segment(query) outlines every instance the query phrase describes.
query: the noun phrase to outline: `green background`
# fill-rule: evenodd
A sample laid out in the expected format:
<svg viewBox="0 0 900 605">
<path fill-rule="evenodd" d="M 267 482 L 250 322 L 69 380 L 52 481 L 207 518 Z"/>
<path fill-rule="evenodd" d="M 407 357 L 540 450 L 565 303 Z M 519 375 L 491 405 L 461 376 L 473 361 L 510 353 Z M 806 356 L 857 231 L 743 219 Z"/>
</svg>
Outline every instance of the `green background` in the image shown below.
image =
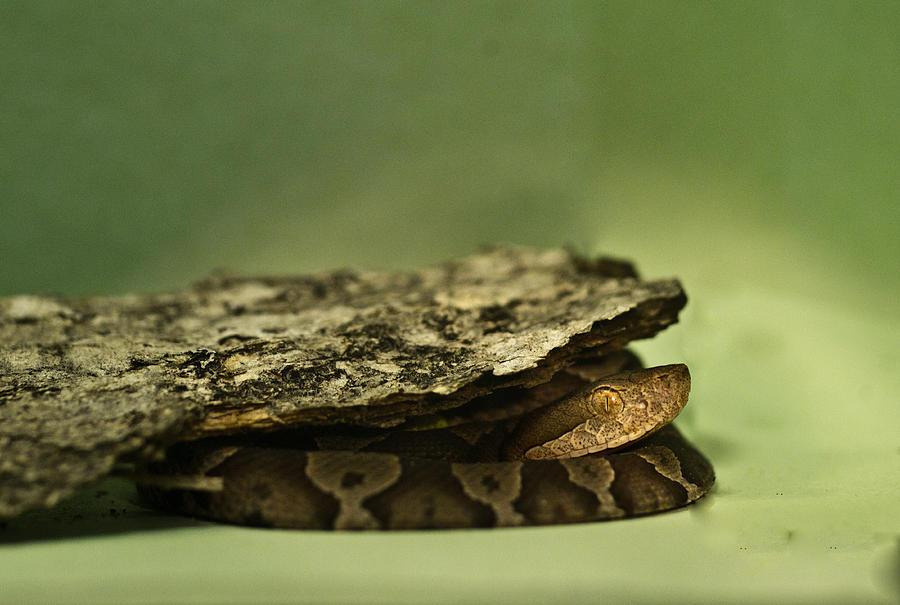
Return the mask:
<svg viewBox="0 0 900 605">
<path fill-rule="evenodd" d="M 649 363 L 687 362 L 695 379 L 691 402 L 679 424 L 717 466 L 718 487 L 702 504 L 678 513 L 615 523 L 521 530 L 362 534 L 267 531 L 193 523 L 149 513 L 133 505 L 129 485 L 111 479 L 50 511 L 26 515 L 0 530 L 0 602 L 536 602 L 591 601 L 892 602 L 900 597 L 900 279 L 900 24 L 897 3 L 755 2 L 302 2 L 81 3 L 0 2 L 0 296 L 24 293 L 87 295 L 175 289 L 222 267 L 247 274 L 309 272 L 344 266 L 413 267 L 469 253 L 482 243 L 511 242 L 542 247 L 570 244 L 582 251 L 633 258 L 647 277 L 679 276 L 691 299 L 680 324 L 638 347 Z"/>
</svg>

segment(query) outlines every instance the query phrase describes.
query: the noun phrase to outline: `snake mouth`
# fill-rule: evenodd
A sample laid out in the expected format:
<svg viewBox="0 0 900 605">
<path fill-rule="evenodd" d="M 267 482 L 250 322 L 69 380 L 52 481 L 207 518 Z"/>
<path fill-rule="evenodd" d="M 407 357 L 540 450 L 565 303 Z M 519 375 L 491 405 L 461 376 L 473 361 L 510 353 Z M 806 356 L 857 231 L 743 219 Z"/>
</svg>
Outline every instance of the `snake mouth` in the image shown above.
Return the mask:
<svg viewBox="0 0 900 605">
<path fill-rule="evenodd" d="M 641 440 L 651 435 L 671 422 L 667 420 L 652 427 L 643 427 L 639 430 L 623 434 L 615 438 L 582 447 L 573 448 L 571 438 L 569 443 L 560 448 L 560 442 L 564 440 L 565 436 L 531 448 L 524 453 L 525 460 L 555 460 L 573 458 L 601 452 L 610 453 L 618 451 L 637 444 Z"/>
</svg>

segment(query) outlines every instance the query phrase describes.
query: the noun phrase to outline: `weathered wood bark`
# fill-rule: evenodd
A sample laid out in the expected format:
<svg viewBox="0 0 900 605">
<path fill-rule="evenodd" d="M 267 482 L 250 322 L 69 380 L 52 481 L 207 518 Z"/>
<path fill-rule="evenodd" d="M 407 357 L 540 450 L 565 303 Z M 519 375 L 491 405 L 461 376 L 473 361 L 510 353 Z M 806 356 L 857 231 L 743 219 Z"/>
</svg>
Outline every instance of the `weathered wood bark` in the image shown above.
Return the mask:
<svg viewBox="0 0 900 605">
<path fill-rule="evenodd" d="M 209 435 L 271 429 L 299 423 L 393 426 L 407 417 L 460 405 L 473 397 L 505 386 L 539 384 L 579 355 L 619 349 L 630 340 L 648 337 L 674 322 L 686 299 L 677 280 L 640 281 L 629 264 L 607 259 L 590 261 L 561 250 L 541 252 L 515 248 L 498 248 L 416 272 L 376 272 L 349 270 L 290 278 L 213 277 L 186 290 L 167 294 L 69 300 L 24 296 L 0 300 L 0 518 L 53 503 L 79 486 L 108 474 L 116 462 L 151 458 L 174 441 Z"/>
</svg>

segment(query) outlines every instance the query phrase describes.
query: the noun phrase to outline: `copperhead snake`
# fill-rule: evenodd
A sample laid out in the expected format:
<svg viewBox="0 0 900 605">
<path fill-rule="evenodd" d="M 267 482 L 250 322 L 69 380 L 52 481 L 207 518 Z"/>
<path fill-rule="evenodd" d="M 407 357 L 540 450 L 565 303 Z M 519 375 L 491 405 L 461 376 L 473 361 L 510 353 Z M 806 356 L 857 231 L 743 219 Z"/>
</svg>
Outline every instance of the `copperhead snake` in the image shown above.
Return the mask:
<svg viewBox="0 0 900 605">
<path fill-rule="evenodd" d="M 656 513 L 684 506 L 706 495 L 715 480 L 711 465 L 670 423 L 689 400 L 690 375 L 686 365 L 676 364 L 644 369 L 629 369 L 588 382 L 554 401 L 514 418 L 481 420 L 478 411 L 454 426 L 402 431 L 304 431 L 236 439 L 222 438 L 173 446 L 167 459 L 139 480 L 141 494 L 156 506 L 180 513 L 229 523 L 284 528 L 327 529 L 421 529 L 540 525 L 610 520 Z"/>
</svg>

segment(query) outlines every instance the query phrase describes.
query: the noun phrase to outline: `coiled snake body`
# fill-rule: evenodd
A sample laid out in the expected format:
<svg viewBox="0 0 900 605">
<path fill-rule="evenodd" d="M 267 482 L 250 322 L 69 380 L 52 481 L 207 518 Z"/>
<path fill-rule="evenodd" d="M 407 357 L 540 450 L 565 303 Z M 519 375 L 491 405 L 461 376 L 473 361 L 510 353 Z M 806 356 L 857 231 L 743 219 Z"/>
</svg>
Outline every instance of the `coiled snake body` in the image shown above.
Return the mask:
<svg viewBox="0 0 900 605">
<path fill-rule="evenodd" d="M 679 364 L 622 372 L 596 380 L 544 406 L 512 419 L 470 421 L 441 429 L 380 432 L 308 431 L 237 440 L 221 439 L 175 446 L 166 461 L 145 477 L 140 491 L 155 505 L 191 515 L 237 524 L 308 529 L 412 529 L 539 525 L 607 520 L 649 514 L 684 506 L 702 497 L 713 486 L 714 474 L 710 463 L 669 424 L 687 402 L 691 379 L 687 367 Z"/>
</svg>

